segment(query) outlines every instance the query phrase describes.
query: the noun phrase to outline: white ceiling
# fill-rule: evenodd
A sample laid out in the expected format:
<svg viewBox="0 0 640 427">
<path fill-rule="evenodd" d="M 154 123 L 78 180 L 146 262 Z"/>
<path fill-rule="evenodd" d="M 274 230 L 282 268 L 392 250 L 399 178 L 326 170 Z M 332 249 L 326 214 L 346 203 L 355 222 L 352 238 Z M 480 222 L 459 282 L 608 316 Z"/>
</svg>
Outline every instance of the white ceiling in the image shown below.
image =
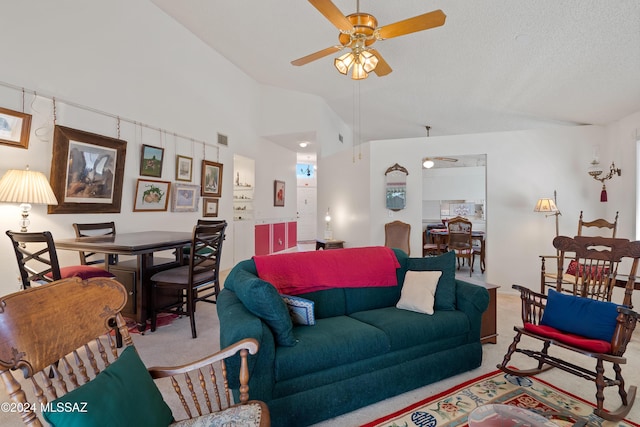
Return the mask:
<svg viewBox="0 0 640 427">
<path fill-rule="evenodd" d="M 567 124 L 605 124 L 640 110 L 640 0 L 527 0 L 391 1 L 361 0 L 360 10 L 374 15 L 381 26 L 440 8 L 447 16 L 445 26 L 378 42 L 374 45 L 394 71 L 385 77 L 370 76 L 358 84 L 337 72 L 331 55 L 301 67 L 291 66 L 290 61 L 338 43 L 338 30 L 307 1 L 151 0 L 159 7 L 258 82 L 320 96 L 349 126 L 354 123 L 354 86 L 360 84 L 362 141 L 426 136 L 425 124 L 431 126 L 431 136 L 542 128 Z M 279 135 L 273 140 L 296 151 L 303 151 L 296 144 L 301 139 L 314 138 L 314 129 L 307 135 Z M 335 5 L 346 15 L 356 11 L 356 0 L 334 0 Z M 316 151 L 316 143 L 307 149 Z"/>
</svg>

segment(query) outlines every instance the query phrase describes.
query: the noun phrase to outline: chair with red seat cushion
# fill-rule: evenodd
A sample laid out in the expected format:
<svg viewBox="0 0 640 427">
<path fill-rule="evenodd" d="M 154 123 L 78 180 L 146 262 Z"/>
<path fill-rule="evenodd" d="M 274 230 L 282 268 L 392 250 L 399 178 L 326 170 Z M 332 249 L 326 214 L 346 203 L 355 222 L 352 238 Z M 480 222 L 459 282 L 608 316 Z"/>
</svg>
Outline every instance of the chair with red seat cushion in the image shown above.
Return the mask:
<svg viewBox="0 0 640 427">
<path fill-rule="evenodd" d="M 607 420 L 618 421 L 624 418 L 629 412 L 635 400 L 637 386 L 632 386 L 626 389 L 620 366 L 627 363 L 624 354 L 640 316 L 629 308 L 609 302 L 566 294 L 550 290 L 548 296 L 514 284 L 513 288 L 520 292 L 522 304 L 522 316 L 523 326 L 515 326 L 516 335 L 503 360 L 497 367 L 507 373 L 518 376 L 531 376 L 555 367 L 582 378 L 595 382 L 597 404 L 594 413 L 598 416 Z M 590 370 L 580 365 L 549 354 L 551 344 L 597 360 L 595 370 Z M 604 409 L 604 387 L 617 386 L 621 404 L 617 409 L 608 411 Z M 531 369 L 519 369 L 510 365 L 511 358 L 514 353 L 519 353 L 536 360 L 538 365 Z M 521 341 L 522 335 L 543 341 L 542 350 L 526 349 Z M 604 362 L 612 363 L 615 377 L 609 378 L 605 376 Z M 633 261 L 630 276 L 635 276 L 638 262 L 637 256 Z M 635 249 L 640 257 L 640 242 L 632 242 Z M 629 281 L 633 284 L 633 278 Z"/>
<path fill-rule="evenodd" d="M 59 262 L 52 235 L 49 231 L 37 232 L 21 232 L 5 231 L 12 243 L 16 256 L 24 290 L 30 287 L 32 283 L 42 284 L 66 278 L 77 277 L 84 279 L 95 277 L 115 277 L 110 273 L 103 269 L 86 265 L 69 266 L 61 268 Z"/>
</svg>

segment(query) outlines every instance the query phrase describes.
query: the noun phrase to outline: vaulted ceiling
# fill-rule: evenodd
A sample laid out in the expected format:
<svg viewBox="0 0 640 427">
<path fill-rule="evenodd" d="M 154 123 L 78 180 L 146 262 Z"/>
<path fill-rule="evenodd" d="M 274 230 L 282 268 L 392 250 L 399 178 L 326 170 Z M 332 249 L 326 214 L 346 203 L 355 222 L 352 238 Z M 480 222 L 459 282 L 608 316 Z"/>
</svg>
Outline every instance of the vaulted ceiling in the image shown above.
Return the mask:
<svg viewBox="0 0 640 427">
<path fill-rule="evenodd" d="M 334 54 L 300 67 L 291 66 L 290 61 L 338 43 L 338 30 L 307 1 L 151 0 L 160 8 L 257 81 L 261 83 L 320 96 L 349 126 L 354 124 L 354 95 L 359 84 L 361 109 L 359 115 L 363 141 L 425 136 L 428 124 L 431 136 L 542 128 L 561 125 L 606 124 L 640 110 L 640 0 L 523 0 L 397 1 L 361 0 L 360 11 L 375 15 L 380 26 L 438 9 L 446 14 L 445 26 L 377 42 L 375 46 L 394 71 L 382 78 L 373 74 L 358 83 L 338 73 L 333 65 Z M 335 5 L 346 15 L 356 11 L 356 0 L 334 0 Z M 293 134 L 289 143 L 297 142 Z"/>
</svg>

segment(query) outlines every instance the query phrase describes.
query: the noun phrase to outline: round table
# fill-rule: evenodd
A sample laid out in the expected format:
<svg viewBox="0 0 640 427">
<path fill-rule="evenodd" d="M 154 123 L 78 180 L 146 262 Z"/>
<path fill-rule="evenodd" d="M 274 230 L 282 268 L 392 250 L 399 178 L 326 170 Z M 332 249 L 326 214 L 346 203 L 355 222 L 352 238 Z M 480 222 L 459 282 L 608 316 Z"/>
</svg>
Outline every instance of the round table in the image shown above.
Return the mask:
<svg viewBox="0 0 640 427">
<path fill-rule="evenodd" d="M 531 411 L 513 405 L 497 404 L 488 404 L 477 408 L 472 411 L 468 418 L 468 423 L 469 427 L 513 427 L 520 426 L 543 427 L 558 427 L 557 425 L 541 415 Z"/>
</svg>

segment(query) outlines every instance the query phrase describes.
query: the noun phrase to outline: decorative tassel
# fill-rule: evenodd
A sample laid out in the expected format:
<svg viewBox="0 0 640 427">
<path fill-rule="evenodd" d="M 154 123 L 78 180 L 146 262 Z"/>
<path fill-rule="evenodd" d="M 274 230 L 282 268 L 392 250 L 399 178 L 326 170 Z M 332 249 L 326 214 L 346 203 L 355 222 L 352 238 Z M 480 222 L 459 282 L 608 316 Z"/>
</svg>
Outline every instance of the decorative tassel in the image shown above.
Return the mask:
<svg viewBox="0 0 640 427">
<path fill-rule="evenodd" d="M 603 182 L 602 192 L 601 190 L 600 202 L 607 202 L 607 194 L 606 187 Z"/>
</svg>

